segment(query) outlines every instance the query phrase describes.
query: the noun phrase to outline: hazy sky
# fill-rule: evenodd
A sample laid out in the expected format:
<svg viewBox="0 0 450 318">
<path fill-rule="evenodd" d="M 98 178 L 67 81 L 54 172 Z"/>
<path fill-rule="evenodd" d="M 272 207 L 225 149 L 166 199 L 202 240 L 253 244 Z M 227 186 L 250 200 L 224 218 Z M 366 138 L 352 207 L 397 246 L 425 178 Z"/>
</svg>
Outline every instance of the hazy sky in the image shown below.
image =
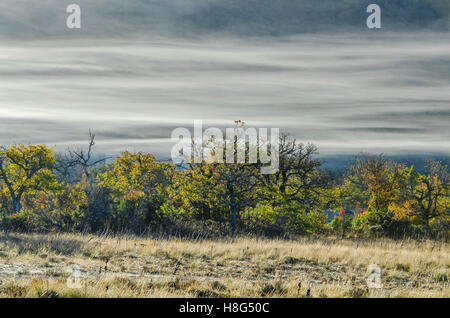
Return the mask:
<svg viewBox="0 0 450 318">
<path fill-rule="evenodd" d="M 255 127 L 278 127 L 301 140 L 315 142 L 323 153 L 357 153 L 363 151 L 391 153 L 450 153 L 450 1 L 411 1 L 414 5 L 406 6 L 407 1 L 389 1 L 235 0 L 153 0 L 39 1 L 2 0 L 0 6 L 0 145 L 18 142 L 55 144 L 59 149 L 85 141 L 89 127 L 97 133 L 99 151 L 112 153 L 124 149 L 153 151 L 166 158 L 171 145 L 168 139 L 174 127 L 192 127 L 193 120 L 203 120 L 206 126 L 232 127 L 234 119 L 241 119 Z M 365 25 L 367 4 L 377 2 L 383 9 L 382 30 L 368 30 Z M 82 7 L 82 30 L 66 29 L 66 5 L 76 2 Z"/>
</svg>

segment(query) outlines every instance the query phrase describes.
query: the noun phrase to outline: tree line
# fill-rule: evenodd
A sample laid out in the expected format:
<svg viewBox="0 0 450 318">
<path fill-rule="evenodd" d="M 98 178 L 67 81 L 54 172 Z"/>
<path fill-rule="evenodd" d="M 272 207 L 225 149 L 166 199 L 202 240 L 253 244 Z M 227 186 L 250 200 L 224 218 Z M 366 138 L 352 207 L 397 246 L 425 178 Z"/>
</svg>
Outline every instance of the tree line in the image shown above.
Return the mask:
<svg viewBox="0 0 450 318">
<path fill-rule="evenodd" d="M 227 235 L 241 234 L 283 237 L 295 235 L 314 235 L 418 237 L 448 238 L 450 215 L 450 171 L 448 165 L 430 159 L 422 173 L 414 167 L 379 156 L 362 156 L 344 171 L 331 171 L 324 168 L 322 161 L 317 158 L 318 151 L 315 145 L 299 143 L 287 135 L 281 136 L 279 143 L 279 171 L 270 175 L 261 175 L 259 163 L 193 163 L 181 167 L 169 162 L 158 161 L 152 154 L 125 151 L 112 160 L 94 156 L 95 135 L 90 133 L 86 149 L 69 149 L 63 153 L 56 153 L 45 145 L 26 145 L 18 144 L 0 148 L 0 227 L 5 231 L 67 231 L 71 232 L 157 234 L 197 237 L 219 237 Z"/>
</svg>

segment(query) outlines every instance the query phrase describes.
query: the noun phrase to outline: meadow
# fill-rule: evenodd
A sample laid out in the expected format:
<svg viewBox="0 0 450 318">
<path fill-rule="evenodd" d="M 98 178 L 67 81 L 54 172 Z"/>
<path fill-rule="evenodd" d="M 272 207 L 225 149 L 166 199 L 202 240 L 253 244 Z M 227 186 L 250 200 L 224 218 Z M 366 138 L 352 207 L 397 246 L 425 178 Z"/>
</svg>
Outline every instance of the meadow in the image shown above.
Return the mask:
<svg viewBox="0 0 450 318">
<path fill-rule="evenodd" d="M 425 241 L 409 240 L 397 241 L 386 239 L 349 239 L 304 237 L 293 240 L 281 240 L 250 238 L 232 238 L 217 240 L 193 240 L 173 238 L 144 238 L 133 236 L 104 236 L 73 234 L 28 234 L 4 233 L 0 236 L 0 297 L 25 297 L 42 298 L 77 297 L 246 297 L 450 297 L 448 280 L 450 273 L 450 251 L 448 243 L 429 240 Z M 381 288 L 367 288 L 368 268 L 371 264 L 377 264 L 381 269 Z M 77 265 L 80 270 L 77 286 L 67 283 L 74 275 L 73 270 Z"/>
</svg>

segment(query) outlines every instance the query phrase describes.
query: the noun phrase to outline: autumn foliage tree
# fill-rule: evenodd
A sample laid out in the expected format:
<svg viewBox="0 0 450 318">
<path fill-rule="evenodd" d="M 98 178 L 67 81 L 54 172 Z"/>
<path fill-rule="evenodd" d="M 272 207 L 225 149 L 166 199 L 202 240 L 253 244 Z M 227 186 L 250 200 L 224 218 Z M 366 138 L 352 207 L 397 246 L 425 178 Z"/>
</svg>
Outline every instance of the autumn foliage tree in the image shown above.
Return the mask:
<svg viewBox="0 0 450 318">
<path fill-rule="evenodd" d="M 404 166 L 393 161 L 386 159 L 382 156 L 375 157 L 370 156 L 363 158 L 357 158 L 355 165 L 350 167 L 347 173 L 343 184 L 340 190 L 342 199 L 353 206 L 362 205 L 366 207 L 368 211 L 382 214 L 387 212 L 391 203 L 395 201 L 399 194 L 400 186 L 404 171 Z"/>
<path fill-rule="evenodd" d="M 22 208 L 22 198 L 25 193 L 34 193 L 40 191 L 48 191 L 58 189 L 58 184 L 52 171 L 54 164 L 53 151 L 44 145 L 24 145 L 20 144 L 7 147 L 0 148 L 0 176 L 5 185 L 5 191 L 11 202 L 14 213 L 20 212 Z"/>
<path fill-rule="evenodd" d="M 417 216 L 429 229 L 430 221 L 440 216 L 448 218 L 450 213 L 450 171 L 448 166 L 436 161 L 428 160 L 425 169 L 425 173 L 421 173 L 417 171 L 412 167 L 407 170 L 401 189 L 402 204 L 396 209 L 405 212 L 407 216 Z"/>
<path fill-rule="evenodd" d="M 204 162 L 196 163 L 191 163 L 185 171 L 180 171 L 178 176 L 174 185 L 174 197 L 181 201 L 187 210 L 196 211 L 198 216 L 217 221 L 228 221 L 230 225 L 230 229 L 233 234 L 236 230 L 236 226 L 240 219 L 240 213 L 246 206 L 250 206 L 255 203 L 257 194 L 256 189 L 260 183 L 256 175 L 260 173 L 259 165 L 245 162 L 238 163 L 235 153 L 235 161 L 231 163 L 208 163 Z M 235 149 L 236 152 L 240 150 Z"/>
<path fill-rule="evenodd" d="M 125 222 L 124 217 L 130 217 L 130 222 L 139 223 L 139 217 L 146 223 L 150 222 L 154 216 L 155 212 L 163 202 L 166 195 L 166 191 L 169 184 L 169 173 L 173 166 L 167 163 L 157 161 L 153 155 L 138 152 L 134 153 L 126 151 L 119 156 L 117 156 L 111 168 L 99 176 L 99 186 L 109 189 L 114 201 L 119 207 L 119 212 L 128 212 L 125 216 L 121 216 L 120 221 Z"/>
</svg>

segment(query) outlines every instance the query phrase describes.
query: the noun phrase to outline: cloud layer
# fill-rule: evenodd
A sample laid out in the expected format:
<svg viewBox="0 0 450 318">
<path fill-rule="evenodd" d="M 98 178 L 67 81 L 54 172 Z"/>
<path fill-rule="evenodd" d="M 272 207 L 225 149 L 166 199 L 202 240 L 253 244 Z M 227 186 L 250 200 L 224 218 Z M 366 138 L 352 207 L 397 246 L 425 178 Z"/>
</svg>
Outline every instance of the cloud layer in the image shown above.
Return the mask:
<svg viewBox="0 0 450 318">
<path fill-rule="evenodd" d="M 0 145 L 15 142 L 46 143 L 60 148 L 85 142 L 89 127 L 97 132 L 99 150 L 110 153 L 124 149 L 153 151 L 167 158 L 171 145 L 168 141 L 172 129 L 179 126 L 191 127 L 194 119 L 202 119 L 206 126 L 230 127 L 236 118 L 258 127 L 279 127 L 303 141 L 316 142 L 323 153 L 353 153 L 363 151 L 394 153 L 450 153 L 450 62 L 449 1 L 377 1 L 383 8 L 383 31 L 368 31 L 365 27 L 367 1 L 296 1 L 174 0 L 170 1 L 118 0 L 76 1 L 83 9 L 82 29 L 77 31 L 65 29 L 65 3 L 55 0 L 40 1 L 4 0 L 0 4 L 0 98 Z"/>
</svg>

